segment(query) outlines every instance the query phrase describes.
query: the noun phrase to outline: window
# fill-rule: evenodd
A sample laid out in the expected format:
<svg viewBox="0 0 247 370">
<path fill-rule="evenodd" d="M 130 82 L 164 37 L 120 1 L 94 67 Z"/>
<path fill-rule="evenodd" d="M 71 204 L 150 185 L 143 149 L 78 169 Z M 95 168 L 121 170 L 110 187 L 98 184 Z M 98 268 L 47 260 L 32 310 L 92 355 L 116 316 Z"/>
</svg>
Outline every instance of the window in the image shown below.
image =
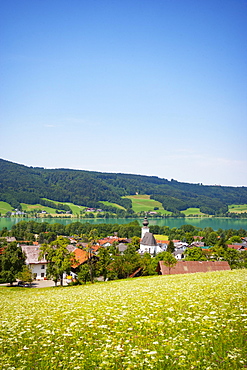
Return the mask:
<svg viewBox="0 0 247 370">
<path fill-rule="evenodd" d="M 43 273 L 41 273 L 41 277 L 44 277 L 45 274 Z"/>
<path fill-rule="evenodd" d="M 41 269 L 45 269 L 45 265 L 41 265 Z"/>
</svg>

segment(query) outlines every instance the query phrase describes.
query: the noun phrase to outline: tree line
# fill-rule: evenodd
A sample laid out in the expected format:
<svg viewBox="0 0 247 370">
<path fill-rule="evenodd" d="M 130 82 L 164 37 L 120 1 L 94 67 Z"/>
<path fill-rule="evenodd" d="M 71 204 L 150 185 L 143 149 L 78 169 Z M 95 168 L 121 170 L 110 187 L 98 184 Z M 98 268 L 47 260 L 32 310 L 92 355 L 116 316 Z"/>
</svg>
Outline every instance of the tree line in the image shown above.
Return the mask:
<svg viewBox="0 0 247 370">
<path fill-rule="evenodd" d="M 99 172 L 77 170 L 61 169 L 49 169 L 28 167 L 0 159 L 0 200 L 8 202 L 12 207 L 21 209 L 20 203 L 37 204 L 42 202 L 42 198 L 46 198 L 57 202 L 69 202 L 78 205 L 96 208 L 101 208 L 107 211 L 113 211 L 112 207 L 108 205 L 103 205 L 100 201 L 106 201 L 118 204 L 125 208 L 128 213 L 133 212 L 131 200 L 123 197 L 127 195 L 142 194 L 148 194 L 151 198 L 161 202 L 165 209 L 174 213 L 174 215 L 180 215 L 180 211 L 191 207 L 196 208 L 200 208 L 201 212 L 214 215 L 218 215 L 227 214 L 229 204 L 247 204 L 247 187 L 206 186 L 199 184 L 192 184 L 184 183 L 173 180 L 162 179 L 154 176 L 146 176 L 126 174 L 103 173 Z"/>
</svg>

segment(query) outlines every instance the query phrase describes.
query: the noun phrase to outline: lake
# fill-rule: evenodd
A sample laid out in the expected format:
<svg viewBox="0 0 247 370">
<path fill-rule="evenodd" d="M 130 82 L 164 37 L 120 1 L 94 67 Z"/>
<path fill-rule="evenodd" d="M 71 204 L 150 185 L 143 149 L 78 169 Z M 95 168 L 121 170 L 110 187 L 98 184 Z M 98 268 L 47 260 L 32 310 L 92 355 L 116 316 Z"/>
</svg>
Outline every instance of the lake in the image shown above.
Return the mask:
<svg viewBox="0 0 247 370">
<path fill-rule="evenodd" d="M 201 228 L 210 227 L 214 230 L 223 229 L 241 229 L 239 228 L 247 229 L 247 219 L 241 219 L 219 218 L 175 218 L 153 219 L 149 218 L 149 225 L 167 226 L 171 228 L 175 227 L 178 228 L 185 224 L 189 224 Z M 11 229 L 12 225 L 24 220 L 26 221 L 45 222 L 52 224 L 56 223 L 60 223 L 66 225 L 72 222 L 80 222 L 84 223 L 87 222 L 91 224 L 100 224 L 104 223 L 109 224 L 126 224 L 132 221 L 138 220 L 139 224 L 142 225 L 143 219 L 118 219 L 114 218 L 104 219 L 94 219 L 58 218 L 37 218 L 6 218 L 2 217 L 0 220 L 0 230 L 5 227 L 8 229 Z"/>
</svg>

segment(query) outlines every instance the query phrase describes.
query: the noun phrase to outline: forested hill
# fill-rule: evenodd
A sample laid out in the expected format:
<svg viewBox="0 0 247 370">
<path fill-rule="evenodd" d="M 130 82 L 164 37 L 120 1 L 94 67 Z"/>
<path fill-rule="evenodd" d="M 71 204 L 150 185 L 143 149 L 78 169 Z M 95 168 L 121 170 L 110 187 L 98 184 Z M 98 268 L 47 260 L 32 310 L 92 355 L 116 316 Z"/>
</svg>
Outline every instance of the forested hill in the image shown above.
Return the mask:
<svg viewBox="0 0 247 370">
<path fill-rule="evenodd" d="M 35 204 L 42 203 L 42 198 L 47 198 L 51 200 L 62 202 L 69 202 L 79 205 L 102 208 L 102 203 L 97 203 L 100 201 L 107 201 L 121 205 L 126 209 L 131 209 L 131 200 L 122 197 L 128 195 L 133 195 L 137 193 L 150 195 L 152 199 L 160 201 L 165 209 L 175 213 L 190 207 L 195 207 L 200 208 L 201 212 L 212 214 L 226 213 L 228 204 L 243 204 L 247 203 L 247 187 L 208 186 L 197 184 L 182 183 L 174 180 L 169 181 L 158 177 L 115 173 L 105 173 L 79 170 L 61 169 L 47 169 L 35 167 L 29 167 L 0 159 L 0 200 L 5 201 L 9 203 L 16 208 L 22 203 Z"/>
</svg>

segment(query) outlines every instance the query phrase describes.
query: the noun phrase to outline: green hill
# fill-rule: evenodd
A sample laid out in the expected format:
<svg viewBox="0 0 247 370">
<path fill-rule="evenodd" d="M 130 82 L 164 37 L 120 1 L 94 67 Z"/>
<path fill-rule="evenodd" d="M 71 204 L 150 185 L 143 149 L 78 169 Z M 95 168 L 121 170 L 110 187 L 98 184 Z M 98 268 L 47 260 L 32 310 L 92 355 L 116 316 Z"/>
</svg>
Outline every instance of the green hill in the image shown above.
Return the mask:
<svg viewBox="0 0 247 370">
<path fill-rule="evenodd" d="M 98 208 L 122 214 L 125 212 L 129 214 L 138 208 L 136 199 L 132 196 L 144 194 L 149 197 L 145 205 L 143 199 L 139 209 L 143 210 L 150 207 L 164 213 L 168 211 L 178 215 L 189 208 L 197 209 L 197 212 L 215 215 L 227 213 L 229 204 L 242 205 L 247 204 L 247 187 L 208 186 L 178 182 L 174 180 L 171 181 L 153 176 L 146 176 L 116 173 L 106 173 L 66 169 L 47 169 L 35 167 L 29 167 L 0 159 L 0 201 L 8 203 L 15 208 L 20 207 L 20 203 L 37 204 L 54 208 L 54 206 L 48 199 L 60 205 L 65 211 L 70 209 L 69 204 Z"/>
</svg>

